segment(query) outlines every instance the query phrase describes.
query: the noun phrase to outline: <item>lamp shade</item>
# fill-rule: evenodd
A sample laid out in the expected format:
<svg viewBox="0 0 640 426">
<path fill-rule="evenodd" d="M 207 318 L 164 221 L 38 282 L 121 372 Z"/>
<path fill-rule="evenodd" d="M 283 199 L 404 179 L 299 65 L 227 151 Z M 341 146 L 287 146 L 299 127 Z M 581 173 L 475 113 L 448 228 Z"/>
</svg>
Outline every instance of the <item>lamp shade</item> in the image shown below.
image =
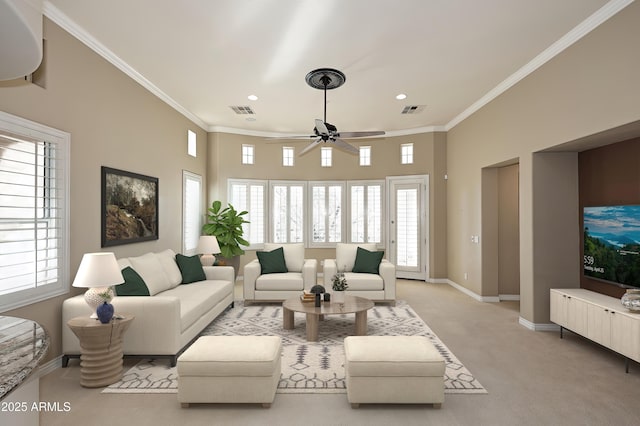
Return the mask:
<svg viewBox="0 0 640 426">
<path fill-rule="evenodd" d="M 107 287 L 124 283 L 124 278 L 113 252 L 100 252 L 98 253 L 90 253 L 84 254 L 77 273 L 72 285 L 75 287 L 91 288 L 102 287 Z"/>
<path fill-rule="evenodd" d="M 196 250 L 197 253 L 202 254 L 216 254 L 221 252 L 216 236 L 200 236 L 198 244 Z"/>
</svg>

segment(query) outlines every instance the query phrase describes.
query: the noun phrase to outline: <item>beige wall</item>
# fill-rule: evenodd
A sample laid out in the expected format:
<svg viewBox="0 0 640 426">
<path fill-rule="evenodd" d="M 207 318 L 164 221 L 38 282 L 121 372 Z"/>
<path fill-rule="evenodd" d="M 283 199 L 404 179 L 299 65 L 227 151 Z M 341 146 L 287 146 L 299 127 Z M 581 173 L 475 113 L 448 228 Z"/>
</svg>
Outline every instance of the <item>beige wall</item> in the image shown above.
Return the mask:
<svg viewBox="0 0 640 426">
<path fill-rule="evenodd" d="M 0 110 L 71 133 L 71 211 L 70 280 L 74 277 L 82 255 L 86 252 L 102 251 L 100 244 L 100 167 L 104 165 L 159 178 L 159 240 L 150 242 L 111 247 L 103 251 L 113 251 L 119 257 L 170 248 L 176 251 L 181 251 L 182 169 L 206 176 L 207 133 L 118 70 L 56 25 L 45 19 L 44 28 L 47 49 L 46 88 L 19 82 L 0 82 Z M 61 354 L 61 304 L 67 295 L 4 313 L 37 320 L 51 335 L 52 341 L 47 360 Z M 189 157 L 186 152 L 186 135 L 188 129 L 196 131 L 198 140 L 198 158 Z"/>
<path fill-rule="evenodd" d="M 544 271 L 538 270 L 540 260 L 535 253 L 543 252 L 573 267 L 579 260 L 579 251 L 565 251 L 543 238 L 533 238 L 538 229 L 535 224 L 544 222 L 540 216 L 544 209 L 533 196 L 534 192 L 547 193 L 546 198 L 553 199 L 564 190 L 554 182 L 535 178 L 538 165 L 533 158 L 534 152 L 639 120 L 640 116 L 640 103 L 637 96 L 640 91 L 640 57 L 637 53 L 636 41 L 640 39 L 640 4 L 635 2 L 509 90 L 448 132 L 447 166 L 449 177 L 447 189 L 448 234 L 448 275 L 451 280 L 481 295 L 490 296 L 485 289 L 496 287 L 482 280 L 481 251 L 468 237 L 479 234 L 481 229 L 482 170 L 517 157 L 520 165 L 520 253 L 521 317 L 533 323 L 548 323 L 548 289 L 550 285 L 563 285 L 564 272 L 551 277 Z M 559 237 L 574 238 L 579 226 L 576 212 L 575 223 L 560 231 Z M 575 275 L 566 285 L 570 286 L 580 277 L 578 268 Z M 574 207 L 570 202 L 562 205 L 577 212 L 577 196 Z M 464 272 L 469 272 L 469 280 L 463 280 Z M 545 188 L 536 188 L 540 185 L 550 185 Z"/>
<path fill-rule="evenodd" d="M 446 182 L 444 176 L 446 172 L 446 135 L 442 133 L 429 133 L 407 136 L 360 140 L 349 140 L 354 146 L 370 145 L 372 149 L 372 165 L 368 167 L 361 167 L 357 156 L 337 150 L 333 150 L 333 168 L 320 167 L 320 151 L 318 147 L 302 157 L 295 157 L 294 167 L 282 167 L 282 146 L 293 146 L 299 153 L 306 145 L 306 141 L 284 141 L 276 143 L 267 142 L 266 138 L 222 133 L 210 133 L 209 138 L 209 195 L 208 204 L 217 199 L 226 201 L 226 183 L 229 178 L 271 179 L 288 180 L 340 180 L 383 179 L 387 176 L 430 174 L 430 202 L 431 206 L 430 223 L 431 237 L 430 258 L 431 278 L 446 277 Z M 414 142 L 414 164 L 406 165 L 400 164 L 400 144 Z M 256 161 L 254 165 L 241 165 L 241 144 L 250 144 L 255 146 Z M 306 256 L 320 260 L 335 257 L 335 250 L 317 249 L 307 249 Z M 248 252 L 241 260 L 242 266 L 255 257 L 254 253 Z"/>
<path fill-rule="evenodd" d="M 519 182 L 518 175 L 520 167 L 516 164 L 509 166 L 498 168 L 498 257 L 499 261 L 498 268 L 498 295 L 519 295 L 520 291 L 519 277 L 520 273 L 519 264 L 519 203 L 518 190 Z"/>
</svg>

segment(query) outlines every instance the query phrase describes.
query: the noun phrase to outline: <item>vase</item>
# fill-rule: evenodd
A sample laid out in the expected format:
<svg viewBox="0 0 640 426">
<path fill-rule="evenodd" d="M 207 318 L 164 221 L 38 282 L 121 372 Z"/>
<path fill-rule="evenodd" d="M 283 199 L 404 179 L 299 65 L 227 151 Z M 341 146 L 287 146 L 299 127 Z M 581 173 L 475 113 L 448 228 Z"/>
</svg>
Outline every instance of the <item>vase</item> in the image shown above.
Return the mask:
<svg viewBox="0 0 640 426">
<path fill-rule="evenodd" d="M 345 299 L 345 292 L 343 291 L 334 291 L 333 293 L 332 302 L 336 303 L 343 304 Z"/>
<path fill-rule="evenodd" d="M 98 306 L 96 313 L 99 319 L 102 324 L 106 324 L 110 322 L 112 318 L 114 313 L 114 309 L 113 305 L 105 301 L 102 305 Z"/>
<path fill-rule="evenodd" d="M 621 301 L 622 305 L 628 309 L 635 312 L 640 312 L 640 289 L 630 289 L 625 291 L 627 292 L 622 296 Z"/>
</svg>

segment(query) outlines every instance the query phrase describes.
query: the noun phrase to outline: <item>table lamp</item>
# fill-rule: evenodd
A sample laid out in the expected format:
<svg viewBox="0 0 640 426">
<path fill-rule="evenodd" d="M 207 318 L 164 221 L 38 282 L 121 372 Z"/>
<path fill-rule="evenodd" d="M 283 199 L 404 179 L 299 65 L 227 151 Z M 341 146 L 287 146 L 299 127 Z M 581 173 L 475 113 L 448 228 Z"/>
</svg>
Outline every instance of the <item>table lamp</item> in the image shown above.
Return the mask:
<svg viewBox="0 0 640 426">
<path fill-rule="evenodd" d="M 119 285 L 124 283 L 124 278 L 113 252 L 100 252 L 98 253 L 88 253 L 84 254 L 77 273 L 72 285 L 75 287 L 88 288 L 84 295 L 85 301 L 91 308 L 93 313 L 90 318 L 97 318 L 96 310 L 98 306 L 104 302 L 109 302 L 114 295 L 113 290 L 111 286 Z"/>
<path fill-rule="evenodd" d="M 197 253 L 201 254 L 200 260 L 203 266 L 211 266 L 215 263 L 215 258 L 214 254 L 217 254 L 221 252 L 218 242 L 217 238 L 214 236 L 200 236 L 198 244 L 196 250 Z"/>
</svg>

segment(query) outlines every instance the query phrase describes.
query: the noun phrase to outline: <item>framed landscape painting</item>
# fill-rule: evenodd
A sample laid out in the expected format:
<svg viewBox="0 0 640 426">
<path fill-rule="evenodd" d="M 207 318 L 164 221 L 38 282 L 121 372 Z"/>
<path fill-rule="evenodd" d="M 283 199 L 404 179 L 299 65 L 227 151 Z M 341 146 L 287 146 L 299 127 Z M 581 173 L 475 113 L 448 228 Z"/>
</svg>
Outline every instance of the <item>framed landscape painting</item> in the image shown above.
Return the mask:
<svg viewBox="0 0 640 426">
<path fill-rule="evenodd" d="M 101 224 L 101 246 L 105 247 L 133 243 L 158 239 L 158 179 L 156 178 L 111 168 L 103 166 L 101 179 L 102 183 Z"/>
</svg>

